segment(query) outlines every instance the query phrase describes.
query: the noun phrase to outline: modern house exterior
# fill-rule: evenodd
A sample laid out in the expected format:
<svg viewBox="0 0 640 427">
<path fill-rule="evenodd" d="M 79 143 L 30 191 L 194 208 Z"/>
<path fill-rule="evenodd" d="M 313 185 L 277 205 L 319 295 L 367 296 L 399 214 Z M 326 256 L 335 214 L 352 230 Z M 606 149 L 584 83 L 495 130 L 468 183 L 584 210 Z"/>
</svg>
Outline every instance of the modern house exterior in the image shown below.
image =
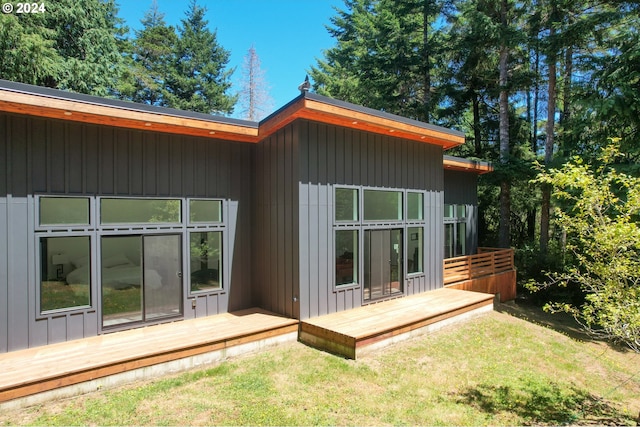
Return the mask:
<svg viewBox="0 0 640 427">
<path fill-rule="evenodd" d="M 491 171 L 491 165 L 443 155 L 446 150 L 465 142 L 462 133 L 305 92 L 259 123 L 88 96 L 0 80 L 0 352 L 8 352 L 158 323 L 211 316 L 256 306 L 299 321 L 372 303 L 427 292 L 444 286 L 443 259 L 475 253 L 477 246 L 477 175 Z"/>
</svg>

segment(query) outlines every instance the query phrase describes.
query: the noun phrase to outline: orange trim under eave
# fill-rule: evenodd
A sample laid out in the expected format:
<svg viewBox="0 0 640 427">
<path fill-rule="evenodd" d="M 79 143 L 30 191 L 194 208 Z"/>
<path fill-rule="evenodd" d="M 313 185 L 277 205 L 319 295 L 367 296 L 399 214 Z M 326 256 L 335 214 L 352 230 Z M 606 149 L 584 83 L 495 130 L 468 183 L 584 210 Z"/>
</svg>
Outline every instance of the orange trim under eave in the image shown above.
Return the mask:
<svg viewBox="0 0 640 427">
<path fill-rule="evenodd" d="M 362 111 L 301 96 L 255 127 L 219 121 L 137 110 L 66 99 L 0 89 L 0 111 L 47 118 L 141 130 L 151 130 L 170 134 L 194 136 L 244 142 L 257 143 L 298 118 L 383 135 L 437 145 L 447 149 L 463 144 L 465 140 L 464 135 L 455 132 L 451 133 L 431 127 L 425 127 Z"/>
<path fill-rule="evenodd" d="M 444 169 L 449 170 L 453 170 L 467 172 L 474 172 L 478 174 L 483 174 L 488 173 L 493 171 L 493 167 L 489 164 L 471 161 L 460 161 L 448 159 L 443 159 L 443 163 Z"/>
<path fill-rule="evenodd" d="M 19 114 L 63 120 L 141 130 L 150 130 L 181 135 L 186 135 L 255 143 L 259 142 L 257 128 L 176 116 L 165 115 L 106 106 L 95 105 L 74 101 L 51 98 L 0 90 L 0 110 Z"/>
<path fill-rule="evenodd" d="M 349 109 L 339 106 L 328 104 L 315 100 L 300 97 L 281 111 L 260 124 L 259 135 L 262 140 L 296 119 L 301 118 L 316 122 L 339 126 L 368 132 L 442 146 L 445 150 L 465 143 L 465 135 L 458 135 L 400 122 L 366 113 Z"/>
</svg>

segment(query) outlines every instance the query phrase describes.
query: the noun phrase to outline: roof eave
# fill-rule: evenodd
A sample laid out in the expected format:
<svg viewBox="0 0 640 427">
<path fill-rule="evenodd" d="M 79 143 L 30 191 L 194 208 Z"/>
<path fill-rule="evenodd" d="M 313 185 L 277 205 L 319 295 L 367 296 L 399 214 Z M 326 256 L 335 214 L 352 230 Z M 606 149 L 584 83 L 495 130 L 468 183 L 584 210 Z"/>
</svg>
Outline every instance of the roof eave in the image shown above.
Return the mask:
<svg viewBox="0 0 640 427">
<path fill-rule="evenodd" d="M 468 159 L 450 156 L 443 156 L 443 166 L 445 170 L 452 170 L 473 173 L 480 175 L 491 172 L 494 170 L 492 165 L 490 163 L 486 162 Z"/>
<path fill-rule="evenodd" d="M 140 130 L 151 130 L 174 134 L 210 137 L 245 142 L 258 142 L 258 123 L 221 118 L 200 114 L 180 114 L 179 110 L 167 109 L 159 107 L 141 106 L 137 104 L 75 94 L 75 97 L 67 97 L 67 92 L 62 92 L 57 96 L 45 93 L 46 89 L 13 83 L 10 87 L 0 87 L 0 110 L 20 114 L 87 123 L 107 125 Z"/>
<path fill-rule="evenodd" d="M 304 93 L 267 118 L 260 123 L 260 137 L 264 138 L 298 118 L 384 135 L 438 145 L 446 150 L 464 143 L 465 137 L 463 133 L 390 114 L 355 105 L 314 94 Z"/>
</svg>

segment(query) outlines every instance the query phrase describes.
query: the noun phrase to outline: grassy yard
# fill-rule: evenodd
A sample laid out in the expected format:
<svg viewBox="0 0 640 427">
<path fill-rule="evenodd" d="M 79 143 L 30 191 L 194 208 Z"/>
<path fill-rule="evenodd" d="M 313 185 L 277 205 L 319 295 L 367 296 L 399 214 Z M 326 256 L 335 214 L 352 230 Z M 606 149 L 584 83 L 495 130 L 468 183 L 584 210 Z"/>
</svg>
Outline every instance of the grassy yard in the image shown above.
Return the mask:
<svg viewBox="0 0 640 427">
<path fill-rule="evenodd" d="M 397 425 L 467 425 L 592 424 L 635 425 L 640 411 L 640 355 L 585 339 L 566 318 L 550 318 L 537 310 L 509 304 L 497 312 L 377 351 L 356 361 L 346 360 L 294 343 L 228 361 L 212 367 L 25 409 L 0 413 L 0 425 Z"/>
</svg>

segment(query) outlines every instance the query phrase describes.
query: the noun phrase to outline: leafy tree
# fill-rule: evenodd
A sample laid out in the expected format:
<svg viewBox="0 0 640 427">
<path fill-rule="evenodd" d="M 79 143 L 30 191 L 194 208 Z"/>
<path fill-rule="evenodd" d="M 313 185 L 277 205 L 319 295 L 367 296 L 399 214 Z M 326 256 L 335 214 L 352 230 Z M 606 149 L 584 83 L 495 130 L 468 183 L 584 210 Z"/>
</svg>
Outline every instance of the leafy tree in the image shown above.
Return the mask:
<svg viewBox="0 0 640 427">
<path fill-rule="evenodd" d="M 624 343 L 635 351 L 640 351 L 640 179 L 617 171 L 614 163 L 621 155 L 618 144 L 612 144 L 604 149 L 600 158 L 601 164 L 593 168 L 577 157 L 559 169 L 554 169 L 540 175 L 537 182 L 553 186 L 553 196 L 559 203 L 555 221 L 567 234 L 566 248 L 573 259 L 566 271 L 551 274 L 552 281 L 547 285 L 575 283 L 586 293 L 585 302 L 579 307 L 570 304 L 556 303 L 547 305 L 550 310 L 571 312 L 592 334 Z"/>
<path fill-rule="evenodd" d="M 245 56 L 242 71 L 242 75 L 241 88 L 239 94 L 239 99 L 242 117 L 248 120 L 258 121 L 266 116 L 273 107 L 273 102 L 269 94 L 268 85 L 265 78 L 265 74 L 260 64 L 260 59 L 256 51 L 254 46 L 251 46 Z"/>
<path fill-rule="evenodd" d="M 227 94 L 231 87 L 230 77 L 234 70 L 224 70 L 229 61 L 230 53 L 217 43 L 216 31 L 212 32 L 207 28 L 208 22 L 205 18 L 206 8 L 198 6 L 195 0 L 191 0 L 188 10 L 178 29 L 178 38 L 174 53 L 174 57 L 166 83 L 167 91 L 165 95 L 166 104 L 171 107 L 186 110 L 215 114 L 231 114 L 238 97 Z"/>
<path fill-rule="evenodd" d="M 1 14 L 0 19 L 0 44 L 3 54 L 0 60 L 0 76 L 5 79 L 78 92 L 105 96 L 110 95 L 122 70 L 123 63 L 118 42 L 123 33 L 117 14 L 117 9 L 114 0 L 57 0 L 59 1 L 46 3 L 46 12 L 38 14 Z"/>
</svg>

